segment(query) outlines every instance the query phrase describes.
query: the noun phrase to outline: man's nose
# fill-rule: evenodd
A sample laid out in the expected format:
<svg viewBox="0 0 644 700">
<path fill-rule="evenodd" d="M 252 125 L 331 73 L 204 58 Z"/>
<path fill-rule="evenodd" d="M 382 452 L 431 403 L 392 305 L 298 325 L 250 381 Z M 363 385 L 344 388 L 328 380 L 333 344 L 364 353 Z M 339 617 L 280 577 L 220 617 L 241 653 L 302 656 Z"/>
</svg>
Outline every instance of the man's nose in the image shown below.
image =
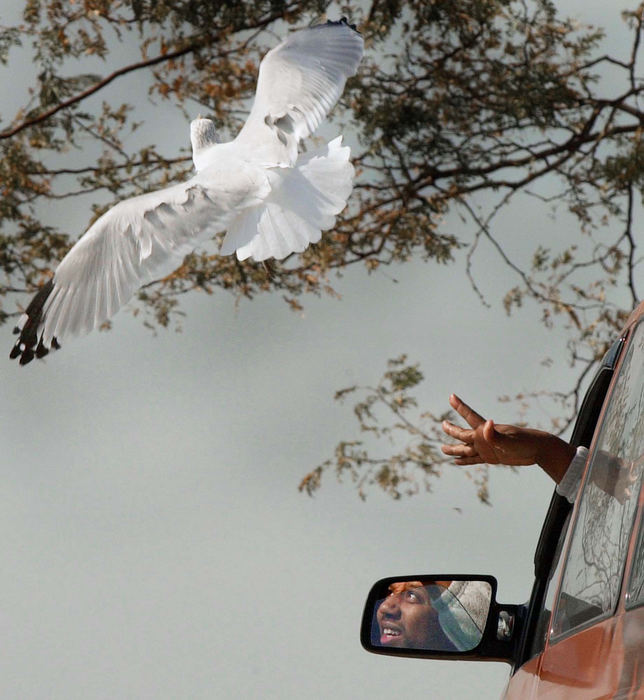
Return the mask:
<svg viewBox="0 0 644 700">
<path fill-rule="evenodd" d="M 384 599 L 381 605 L 381 609 L 383 613 L 391 617 L 398 617 L 400 614 L 399 595 L 392 595 Z"/>
</svg>

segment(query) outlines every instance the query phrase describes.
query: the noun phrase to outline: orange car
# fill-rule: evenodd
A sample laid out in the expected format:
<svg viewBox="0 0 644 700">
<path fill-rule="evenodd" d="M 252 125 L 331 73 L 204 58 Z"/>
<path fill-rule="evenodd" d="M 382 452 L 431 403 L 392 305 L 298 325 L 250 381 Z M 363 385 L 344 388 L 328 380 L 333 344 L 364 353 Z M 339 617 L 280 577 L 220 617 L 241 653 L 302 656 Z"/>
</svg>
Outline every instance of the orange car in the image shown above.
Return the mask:
<svg viewBox="0 0 644 700">
<path fill-rule="evenodd" d="M 369 593 L 362 622 L 361 642 L 369 652 L 436 659 L 508 661 L 512 668 L 504 698 L 527 700 L 531 698 L 644 698 L 644 488 L 644 303 L 631 316 L 624 330 L 606 356 L 583 402 L 570 442 L 590 448 L 585 473 L 574 506 L 554 492 L 535 555 L 535 580 L 528 604 L 507 606 L 496 601 L 496 580 L 490 576 L 436 574 L 399 576 L 378 581 Z"/>
</svg>

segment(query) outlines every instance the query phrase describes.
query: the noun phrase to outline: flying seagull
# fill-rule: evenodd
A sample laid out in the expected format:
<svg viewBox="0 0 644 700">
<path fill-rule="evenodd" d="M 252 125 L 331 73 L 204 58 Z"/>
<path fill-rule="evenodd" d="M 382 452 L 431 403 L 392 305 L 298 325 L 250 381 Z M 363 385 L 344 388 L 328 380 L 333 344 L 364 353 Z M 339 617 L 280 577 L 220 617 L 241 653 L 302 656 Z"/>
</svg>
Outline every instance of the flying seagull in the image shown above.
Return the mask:
<svg viewBox="0 0 644 700">
<path fill-rule="evenodd" d="M 248 119 L 233 141 L 219 144 L 212 120 L 198 118 L 189 124 L 195 174 L 185 182 L 121 201 L 92 224 L 61 261 L 52 278 L 39 289 L 13 331 L 19 336 L 9 356 L 23 364 L 59 348 L 62 338 L 88 333 L 115 314 L 142 285 L 171 273 L 197 245 L 217 233 L 226 231 L 220 253 L 260 261 L 273 257 L 279 260 L 320 240 L 322 230 L 330 230 L 352 191 L 353 167 L 349 161 L 350 149 L 341 145 L 341 135 L 315 151 L 299 153 L 299 142 L 314 132 L 341 95 L 347 78 L 355 74 L 363 52 L 362 36 L 344 18 L 297 31 L 267 53 L 261 62 L 255 97 Z"/>
</svg>

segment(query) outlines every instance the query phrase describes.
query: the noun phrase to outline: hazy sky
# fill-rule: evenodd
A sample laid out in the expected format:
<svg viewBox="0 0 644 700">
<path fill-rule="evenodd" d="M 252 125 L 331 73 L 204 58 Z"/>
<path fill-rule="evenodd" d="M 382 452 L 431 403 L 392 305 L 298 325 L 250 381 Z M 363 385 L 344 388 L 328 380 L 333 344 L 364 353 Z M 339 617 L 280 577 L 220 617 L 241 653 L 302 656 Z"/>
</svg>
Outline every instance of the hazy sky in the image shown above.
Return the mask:
<svg viewBox="0 0 644 700">
<path fill-rule="evenodd" d="M 454 390 L 501 421 L 513 421 L 509 406 L 498 406 L 496 396 L 571 379 L 563 361 L 551 373 L 539 363 L 545 355 L 561 353 L 563 338 L 538 326 L 529 312 L 508 320 L 497 306 L 499 295 L 513 283 L 489 255 L 489 269 L 481 281 L 495 307 L 483 308 L 458 267 L 412 264 L 368 277 L 362 270 L 351 270 L 337 284 L 343 300 L 306 299 L 303 315 L 292 314 L 278 295 L 239 304 L 223 294 L 189 296 L 183 332 L 160 331 L 156 337 L 126 311 L 116 317 L 113 330 L 66 343 L 62 351 L 25 368 L 2 360 L 0 529 L 3 533 L 0 616 L 5 633 L 0 663 L 0 696 L 4 698 L 378 698 L 405 697 L 498 698 L 507 678 L 508 666 L 396 659 L 370 655 L 361 650 L 358 637 L 363 602 L 373 581 L 384 576 L 409 573 L 488 573 L 498 577 L 501 602 L 522 603 L 531 593 L 533 551 L 553 486 L 537 469 L 492 473 L 492 509 L 475 503 L 474 490 L 459 468 L 449 469 L 431 494 L 395 502 L 373 491 L 363 504 L 352 488 L 329 479 L 314 500 L 296 492 L 300 477 L 329 456 L 339 439 L 357 437 L 351 409 L 333 403 L 334 390 L 356 382 L 376 382 L 388 358 L 404 352 L 422 365 L 427 378 L 417 392 L 421 405 L 438 410 Z M 575 222 L 564 217 L 544 224 L 525 206 L 504 217 L 504 234 L 518 253 L 532 251 L 536 239 L 565 240 Z M 617 12 L 605 2 L 558 2 L 563 13 L 584 13 L 585 20 L 620 28 Z M 168 156 L 188 142 L 188 126 L 171 111 L 154 126 L 165 137 Z M 0 112 L 6 120 L 15 96 L 15 65 L 11 82 L 0 72 Z M 99 99 L 126 100 L 121 91 L 140 89 L 136 82 L 116 86 Z M 80 228 L 89 219 L 89 204 L 69 214 Z M 11 348 L 10 327 L 0 327 L 0 348 Z M 100 71 L 106 74 L 124 61 L 122 52 Z"/>
</svg>

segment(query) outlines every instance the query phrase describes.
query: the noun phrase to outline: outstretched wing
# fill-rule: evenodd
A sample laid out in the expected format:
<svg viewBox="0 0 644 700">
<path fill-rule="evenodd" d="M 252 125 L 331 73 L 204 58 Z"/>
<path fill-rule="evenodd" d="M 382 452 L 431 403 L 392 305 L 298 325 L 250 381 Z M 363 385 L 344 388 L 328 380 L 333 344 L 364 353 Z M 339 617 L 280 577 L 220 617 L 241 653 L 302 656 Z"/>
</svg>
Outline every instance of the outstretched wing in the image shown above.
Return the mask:
<svg viewBox="0 0 644 700">
<path fill-rule="evenodd" d="M 246 173 L 233 174 L 204 171 L 184 183 L 132 198 L 119 203 L 98 219 L 70 250 L 60 263 L 52 279 L 41 288 L 21 318 L 15 331 L 19 336 L 11 352 L 11 359 L 20 357 L 20 363 L 24 364 L 57 348 L 62 338 L 86 333 L 99 326 L 117 312 L 143 284 L 166 275 L 178 266 L 183 256 L 192 251 L 198 242 L 224 229 L 236 211 L 264 196 L 263 185 Z"/>
<path fill-rule="evenodd" d="M 272 189 L 262 166 L 292 166 L 297 158 L 298 143 L 318 126 L 341 95 L 347 78 L 355 73 L 363 52 L 363 40 L 357 31 L 342 20 L 296 32 L 266 55 L 261 64 L 255 101 L 247 122 L 232 143 L 210 145 L 199 173 L 188 182 L 121 202 L 97 220 L 62 260 L 52 279 L 40 289 L 21 318 L 15 331 L 19 336 L 10 354 L 23 364 L 47 354 L 64 337 L 88 332 L 100 325 L 125 304 L 142 284 L 169 273 L 199 241 L 227 228 L 237 215 L 264 202 Z"/>
<path fill-rule="evenodd" d="M 264 159 L 266 163 L 292 166 L 296 161 L 298 142 L 316 129 L 342 94 L 347 78 L 355 74 L 363 53 L 363 40 L 359 33 L 343 19 L 338 22 L 329 22 L 293 33 L 283 42 L 268 52 L 261 62 L 255 98 L 249 117 L 233 143 L 253 151 L 254 157 Z"/>
</svg>

